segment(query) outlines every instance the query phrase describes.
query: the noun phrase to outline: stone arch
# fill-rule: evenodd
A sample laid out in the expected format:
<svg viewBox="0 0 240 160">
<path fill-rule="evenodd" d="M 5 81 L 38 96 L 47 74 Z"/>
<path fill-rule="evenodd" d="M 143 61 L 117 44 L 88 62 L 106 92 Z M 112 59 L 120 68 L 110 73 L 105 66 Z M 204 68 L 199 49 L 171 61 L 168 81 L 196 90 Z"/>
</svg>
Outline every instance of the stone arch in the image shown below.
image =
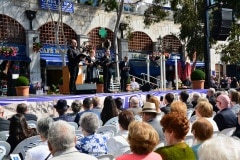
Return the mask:
<svg viewBox="0 0 240 160">
<path fill-rule="evenodd" d="M 26 42 L 26 36 L 24 27 L 17 21 L 14 19 L 8 16 L 1 14 L 0 15 L 0 41 L 2 42 L 9 43 L 18 43 L 25 44 Z"/>
<path fill-rule="evenodd" d="M 129 51 L 146 52 L 152 52 L 153 50 L 153 41 L 151 39 L 146 33 L 138 31 L 136 31 L 132 33 L 132 38 L 129 40 L 128 45 Z"/>
<path fill-rule="evenodd" d="M 49 45 L 56 44 L 55 41 L 56 43 L 54 28 L 56 24 L 57 26 L 57 22 L 47 22 L 38 29 L 39 32 L 40 30 L 40 42 L 43 44 L 47 44 Z M 77 39 L 77 35 L 75 31 L 69 26 L 63 23 L 63 25 L 60 25 L 59 31 L 59 44 L 61 45 L 65 45 L 64 40 L 63 34 L 62 31 L 62 26 L 63 28 L 64 33 L 66 40 L 67 38 L 67 44 L 70 45 L 71 38 L 72 39 Z"/>
<path fill-rule="evenodd" d="M 113 46 L 114 40 L 114 35 L 113 31 L 107 28 L 104 29 L 107 31 L 107 35 L 106 38 L 101 38 L 99 34 L 99 30 L 103 27 L 97 27 L 93 29 L 87 34 L 89 37 L 89 44 L 96 48 L 97 49 L 102 49 L 102 42 L 103 42 L 107 39 L 109 39 L 111 42 L 111 48 L 113 48 L 114 44 Z"/>
<path fill-rule="evenodd" d="M 182 47 L 181 41 L 176 37 L 177 36 L 172 35 L 167 35 L 163 37 L 163 43 L 162 45 L 163 51 L 172 52 L 182 52 L 180 51 Z"/>
</svg>

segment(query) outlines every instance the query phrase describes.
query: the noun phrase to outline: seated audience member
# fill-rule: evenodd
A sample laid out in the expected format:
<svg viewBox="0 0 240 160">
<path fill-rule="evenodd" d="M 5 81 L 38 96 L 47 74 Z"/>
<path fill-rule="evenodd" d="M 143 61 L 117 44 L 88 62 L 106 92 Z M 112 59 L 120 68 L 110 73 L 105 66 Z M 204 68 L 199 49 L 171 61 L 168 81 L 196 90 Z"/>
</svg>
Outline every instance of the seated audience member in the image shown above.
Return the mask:
<svg viewBox="0 0 240 160">
<path fill-rule="evenodd" d="M 4 110 L 2 106 L 0 106 L 0 131 L 8 131 L 9 129 L 10 121 L 4 118 Z"/>
<path fill-rule="evenodd" d="M 150 98 L 150 97 L 154 96 L 151 94 L 147 94 L 146 97 L 146 102 L 148 102 Z"/>
<path fill-rule="evenodd" d="M 105 97 L 102 111 L 100 115 L 101 119 L 103 123 L 103 125 L 110 119 L 114 117 L 118 116 L 119 113 L 116 105 L 115 101 L 112 96 L 109 96 Z"/>
<path fill-rule="evenodd" d="M 27 104 L 23 103 L 19 103 L 21 104 L 18 104 L 16 109 L 17 113 L 23 114 L 26 120 L 27 121 L 32 120 L 37 121 L 37 116 L 33 114 L 28 113 L 28 108 Z"/>
<path fill-rule="evenodd" d="M 209 88 L 207 92 L 206 98 L 208 99 L 209 103 L 211 103 L 212 106 L 214 111 L 217 113 L 219 109 L 216 107 L 216 100 L 215 93 L 217 95 L 218 94 L 221 95 L 218 93 L 222 93 L 221 92 L 217 92 L 217 94 L 216 93 L 214 88 Z"/>
<path fill-rule="evenodd" d="M 168 114 L 170 111 L 170 106 L 171 104 L 174 100 L 174 95 L 171 93 L 167 93 L 164 98 L 164 102 L 165 106 L 161 108 L 161 111 L 165 113 L 166 114 Z"/>
<path fill-rule="evenodd" d="M 192 127 L 192 131 L 191 131 L 194 136 L 194 138 L 196 142 L 196 144 L 192 146 L 192 148 L 194 152 L 197 159 L 198 159 L 198 154 L 197 156 L 198 149 L 203 142 L 211 138 L 213 134 L 213 129 L 212 125 L 207 119 L 203 118 L 199 118 L 198 120 L 193 123 Z"/>
<path fill-rule="evenodd" d="M 75 146 L 76 142 L 76 137 L 75 132 L 73 127 L 65 121 L 59 120 L 59 121 L 52 122 L 54 123 L 50 126 L 48 133 L 48 146 L 51 153 L 53 157 L 51 160 L 79 160 L 77 159 L 86 160 L 97 160 L 96 158 L 90 155 L 82 153 L 76 150 Z"/>
<path fill-rule="evenodd" d="M 219 131 L 221 131 L 227 128 L 237 127 L 237 118 L 235 114 L 233 113 L 229 107 L 230 103 L 230 100 L 228 96 L 226 95 L 219 95 L 216 100 L 217 107 L 219 108 L 219 112 L 213 118 L 216 123 L 218 127 Z"/>
<path fill-rule="evenodd" d="M 100 103 L 100 98 L 97 96 L 96 96 L 92 98 L 93 109 L 91 110 L 95 113 L 97 113 L 97 115 L 100 115 L 102 111 L 102 107 Z"/>
<path fill-rule="evenodd" d="M 38 135 L 37 134 L 37 132 L 35 128 L 29 128 L 26 120 L 23 114 L 20 114 L 18 113 L 14 115 L 11 118 L 9 129 L 9 136 L 7 140 L 11 147 L 10 153 L 12 153 L 12 152 L 19 143 L 23 140 L 32 136 Z"/>
<path fill-rule="evenodd" d="M 230 99 L 230 108 L 233 113 L 237 116 L 237 114 L 240 110 L 240 103 L 239 105 L 240 101 L 240 94 L 239 92 L 235 90 L 236 91 L 232 91 L 230 93 L 230 90 L 233 90 L 231 89 L 230 88 L 229 93 L 228 95 Z"/>
<path fill-rule="evenodd" d="M 118 117 L 119 126 L 120 130 L 117 135 L 111 138 L 107 141 L 108 150 L 108 154 L 114 155 L 114 157 L 115 157 L 119 156 L 123 154 L 129 150 L 130 150 L 130 147 L 127 139 L 128 135 L 128 127 L 131 122 L 134 121 L 134 115 L 129 111 L 125 110 L 121 112 Z"/>
<path fill-rule="evenodd" d="M 139 86 L 138 82 L 135 81 L 135 77 L 132 77 L 130 84 L 131 85 L 131 89 L 134 91 L 135 90 L 139 90 L 140 87 Z"/>
<path fill-rule="evenodd" d="M 144 122 L 146 122 L 152 126 L 157 132 L 158 133 L 160 142 L 164 142 L 165 140 L 164 133 L 163 133 L 161 125 L 159 124 L 159 120 L 157 118 L 158 111 L 157 113 L 156 109 L 155 104 L 150 102 L 145 102 L 141 112 L 142 120 Z"/>
<path fill-rule="evenodd" d="M 84 138 L 78 140 L 76 146 L 77 150 L 83 153 L 85 153 L 96 157 L 102 155 L 107 154 L 107 139 L 104 135 L 98 134 L 96 134 L 96 131 L 99 126 L 99 120 L 96 114 L 95 113 L 87 112 L 88 113 L 84 113 L 81 117 L 79 124 L 81 127 L 84 137 Z"/>
<path fill-rule="evenodd" d="M 239 160 L 240 158 L 240 141 L 234 138 L 228 136 L 222 135 L 218 136 L 217 136 L 205 141 L 199 148 L 198 150 L 198 154 L 199 160 Z"/>
<path fill-rule="evenodd" d="M 79 124 L 79 120 L 80 120 L 82 114 L 89 112 L 91 112 L 97 114 L 99 113 L 93 111 L 92 108 L 93 110 L 93 104 L 91 99 L 89 98 L 84 98 L 83 103 L 83 109 L 85 110 L 77 114 L 75 120 L 73 121 L 77 123 L 78 124 Z"/>
<path fill-rule="evenodd" d="M 78 111 L 79 113 L 82 107 L 82 104 L 80 100 L 76 100 L 74 101 L 73 101 L 71 105 L 72 113 L 68 113 L 68 115 L 72 117 L 74 120 L 75 118 L 78 113 Z"/>
<path fill-rule="evenodd" d="M 214 122 L 212 115 L 213 117 L 213 108 L 211 104 L 209 102 L 205 101 L 200 101 L 195 108 L 195 111 L 197 119 L 202 117 L 206 119 L 211 123 L 213 127 L 213 131 L 217 131 L 219 130 L 217 125 L 215 121 Z"/>
<path fill-rule="evenodd" d="M 236 137 L 240 138 L 240 113 L 239 111 L 237 115 L 238 123 L 238 124 L 236 129 L 232 136 L 236 136 Z"/>
<path fill-rule="evenodd" d="M 193 106 L 194 109 L 197 104 L 198 102 L 198 99 L 202 96 L 198 93 L 193 93 L 192 102 L 191 102 Z"/>
<path fill-rule="evenodd" d="M 160 100 L 155 96 L 151 96 L 148 101 L 149 102 L 154 103 L 156 108 L 157 113 L 160 113 L 161 112 L 160 107 Z"/>
<path fill-rule="evenodd" d="M 123 101 L 120 97 L 116 97 L 118 98 L 115 98 L 115 102 L 119 113 L 123 111 L 124 110 L 123 105 Z"/>
<path fill-rule="evenodd" d="M 184 102 L 186 104 L 187 108 L 187 109 L 192 108 L 193 108 L 193 105 L 192 104 L 188 102 L 189 94 L 188 95 L 187 91 L 182 91 L 181 93 L 180 91 L 179 97 L 180 101 Z"/>
<path fill-rule="evenodd" d="M 56 110 L 59 116 L 60 117 L 56 117 L 52 119 L 55 121 L 60 120 L 68 121 L 66 122 L 72 122 L 74 121 L 73 117 L 67 114 L 67 111 L 69 107 L 67 104 L 67 101 L 63 99 L 59 99 L 56 105 L 54 105 L 54 107 Z"/>
<path fill-rule="evenodd" d="M 32 149 L 27 150 L 25 160 L 44 160 L 52 155 L 48 149 L 47 141 L 48 137 L 48 132 L 49 128 L 54 121 L 53 120 L 51 117 L 45 117 L 40 119 L 37 122 L 37 130 L 40 136 L 41 140 L 40 145 L 39 143 L 36 147 L 30 148 Z"/>
<path fill-rule="evenodd" d="M 160 122 L 161 126 L 162 124 L 164 134 L 166 138 L 166 142 L 167 146 L 162 147 L 158 148 L 155 152 L 159 153 L 161 156 L 163 160 L 194 160 L 196 159 L 193 151 L 184 141 L 185 137 L 187 134 L 190 128 L 190 124 L 187 118 L 187 117 L 180 113 L 175 112 L 171 112 L 163 116 L 163 117 Z"/>
<path fill-rule="evenodd" d="M 128 128 L 129 132 L 128 137 L 128 139 L 132 153 L 128 154 L 125 154 L 116 158 L 116 160 L 162 160 L 161 156 L 153 152 L 153 151 L 155 147 L 159 142 L 159 140 L 157 132 L 148 124 L 144 122 L 134 121 L 132 122 L 131 122 Z"/>
<path fill-rule="evenodd" d="M 187 116 L 187 107 L 185 103 L 181 101 L 174 101 L 173 103 L 172 101 L 170 108 L 171 106 L 170 111 L 171 112 L 176 112 L 180 113 L 185 116 Z"/>
<path fill-rule="evenodd" d="M 141 113 L 142 109 L 140 106 L 138 97 L 134 96 L 132 96 L 131 98 L 130 96 L 129 103 L 129 108 L 127 110 L 132 112 L 134 115 L 138 115 L 140 111 Z"/>
</svg>

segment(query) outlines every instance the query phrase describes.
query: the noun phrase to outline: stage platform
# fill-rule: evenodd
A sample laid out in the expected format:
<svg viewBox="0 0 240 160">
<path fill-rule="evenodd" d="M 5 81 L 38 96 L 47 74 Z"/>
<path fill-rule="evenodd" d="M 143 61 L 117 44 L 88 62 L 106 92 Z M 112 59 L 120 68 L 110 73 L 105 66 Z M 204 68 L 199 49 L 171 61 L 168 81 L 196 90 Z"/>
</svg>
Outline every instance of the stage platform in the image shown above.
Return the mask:
<svg viewBox="0 0 240 160">
<path fill-rule="evenodd" d="M 147 94 L 151 94 L 158 97 L 163 96 L 168 93 L 173 93 L 177 99 L 178 94 L 183 90 L 168 90 L 166 91 L 155 91 L 143 92 L 139 91 L 133 92 L 108 93 L 87 94 L 75 95 L 31 95 L 28 97 L 0 97 L 0 105 L 4 107 L 6 111 L 9 111 L 8 115 L 15 112 L 16 105 L 20 103 L 27 103 L 29 107 L 29 111 L 34 114 L 41 115 L 45 113 L 48 114 L 53 114 L 54 110 L 53 107 L 59 99 L 63 99 L 67 100 L 69 106 L 74 100 L 78 100 L 83 101 L 84 98 L 88 97 L 92 98 L 92 97 L 96 96 L 100 97 L 101 101 L 101 104 L 103 104 L 104 98 L 107 96 L 112 96 L 115 98 L 119 97 L 123 99 L 123 107 L 126 108 L 128 107 L 128 102 L 130 97 L 135 95 L 135 96 L 139 97 L 140 103 L 141 106 L 145 100 L 145 98 Z M 197 90 L 187 89 L 186 91 L 190 94 L 197 92 L 204 96 L 206 96 L 206 94 L 207 90 Z"/>
</svg>

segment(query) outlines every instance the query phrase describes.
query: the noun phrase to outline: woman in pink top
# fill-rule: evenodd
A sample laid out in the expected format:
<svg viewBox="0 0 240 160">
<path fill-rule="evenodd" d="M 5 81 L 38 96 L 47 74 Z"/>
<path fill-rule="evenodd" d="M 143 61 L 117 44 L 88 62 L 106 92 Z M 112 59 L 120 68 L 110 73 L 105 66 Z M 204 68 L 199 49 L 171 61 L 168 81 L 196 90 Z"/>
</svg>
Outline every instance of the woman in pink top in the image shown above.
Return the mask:
<svg viewBox="0 0 240 160">
<path fill-rule="evenodd" d="M 132 153 L 123 155 L 116 158 L 116 160 L 162 160 L 161 156 L 153 151 L 153 150 L 155 147 L 159 142 L 159 138 L 158 134 L 153 127 L 148 124 L 148 123 L 136 121 L 132 121 L 134 122 L 131 122 L 128 128 L 129 132 L 128 139 Z"/>
</svg>

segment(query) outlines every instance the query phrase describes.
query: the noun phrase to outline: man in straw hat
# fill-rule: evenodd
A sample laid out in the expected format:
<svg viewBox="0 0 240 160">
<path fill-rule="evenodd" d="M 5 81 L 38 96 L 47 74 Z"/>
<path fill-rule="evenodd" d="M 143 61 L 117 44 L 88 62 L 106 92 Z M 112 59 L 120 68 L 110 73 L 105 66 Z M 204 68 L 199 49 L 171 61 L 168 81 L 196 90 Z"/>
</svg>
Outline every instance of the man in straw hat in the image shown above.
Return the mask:
<svg viewBox="0 0 240 160">
<path fill-rule="evenodd" d="M 164 142 L 165 140 L 164 134 L 162 130 L 162 128 L 160 124 L 160 121 L 156 118 L 157 116 L 157 114 L 159 114 L 156 110 L 155 104 L 154 103 L 146 102 L 145 102 L 141 112 L 139 113 L 142 115 L 142 119 L 143 121 L 148 123 L 149 124 L 157 131 L 159 136 L 160 142 Z"/>
</svg>

